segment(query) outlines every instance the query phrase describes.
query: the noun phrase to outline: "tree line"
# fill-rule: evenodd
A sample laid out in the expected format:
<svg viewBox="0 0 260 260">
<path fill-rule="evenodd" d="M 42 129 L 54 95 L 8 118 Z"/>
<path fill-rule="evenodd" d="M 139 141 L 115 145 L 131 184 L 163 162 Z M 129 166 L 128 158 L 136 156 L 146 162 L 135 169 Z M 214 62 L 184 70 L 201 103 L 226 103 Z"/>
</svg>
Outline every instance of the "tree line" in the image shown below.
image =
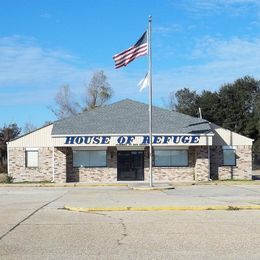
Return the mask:
<svg viewBox="0 0 260 260">
<path fill-rule="evenodd" d="M 199 117 L 199 107 L 201 110 L 203 118 L 222 127 L 246 136 L 255 140 L 253 148 L 255 153 L 260 153 L 260 81 L 248 76 L 236 80 L 232 83 L 223 84 L 218 91 L 203 90 L 200 94 L 187 88 L 180 89 L 175 93 L 171 93 L 170 96 L 169 104 L 172 110 L 190 115 L 192 116 Z"/>
</svg>

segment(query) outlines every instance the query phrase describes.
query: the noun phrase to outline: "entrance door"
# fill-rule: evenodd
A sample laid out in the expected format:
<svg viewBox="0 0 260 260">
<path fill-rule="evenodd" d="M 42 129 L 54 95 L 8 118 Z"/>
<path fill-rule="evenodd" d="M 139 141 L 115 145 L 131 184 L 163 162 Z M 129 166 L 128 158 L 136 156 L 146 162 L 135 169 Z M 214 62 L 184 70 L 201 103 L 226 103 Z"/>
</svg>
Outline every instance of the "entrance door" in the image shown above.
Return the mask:
<svg viewBox="0 0 260 260">
<path fill-rule="evenodd" d="M 117 156 L 117 180 L 122 181 L 127 181 L 144 180 L 144 155 L 143 151 L 118 151 Z"/>
</svg>

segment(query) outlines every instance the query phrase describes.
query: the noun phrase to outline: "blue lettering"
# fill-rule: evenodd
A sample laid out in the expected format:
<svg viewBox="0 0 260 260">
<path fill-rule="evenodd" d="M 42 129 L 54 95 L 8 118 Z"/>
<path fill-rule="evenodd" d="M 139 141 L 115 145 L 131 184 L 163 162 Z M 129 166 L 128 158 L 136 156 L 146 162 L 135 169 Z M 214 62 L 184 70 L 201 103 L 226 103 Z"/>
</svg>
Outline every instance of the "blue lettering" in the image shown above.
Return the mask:
<svg viewBox="0 0 260 260">
<path fill-rule="evenodd" d="M 149 136 L 143 136 L 143 139 L 142 144 L 149 144 L 150 143 L 149 140 L 150 139 Z"/>
<path fill-rule="evenodd" d="M 180 142 L 181 136 L 173 136 L 173 143 L 178 144 Z"/>
<path fill-rule="evenodd" d="M 163 139 L 163 144 L 168 144 L 172 138 L 171 136 L 164 136 Z"/>
<path fill-rule="evenodd" d="M 84 144 L 90 144 L 91 142 L 92 137 L 88 136 L 85 136 L 84 139 Z"/>
<path fill-rule="evenodd" d="M 102 139 L 101 144 L 109 144 L 110 140 L 110 137 L 108 136 L 103 136 Z"/>
<path fill-rule="evenodd" d="M 182 143 L 187 144 L 185 143 L 189 143 L 190 139 L 190 136 L 184 136 L 180 139 L 182 139 Z"/>
<path fill-rule="evenodd" d="M 123 136 L 121 136 L 117 139 L 117 143 L 120 144 L 125 144 L 126 140 L 127 139 Z"/>
<path fill-rule="evenodd" d="M 74 144 L 75 138 L 76 137 L 68 136 L 66 138 L 65 144 Z"/>
<path fill-rule="evenodd" d="M 127 140 L 126 144 L 132 144 L 132 143 L 135 139 L 135 137 L 133 136 L 127 136 Z"/>
<path fill-rule="evenodd" d="M 191 143 L 199 143 L 200 137 L 201 136 L 192 136 L 191 141 Z"/>
<path fill-rule="evenodd" d="M 79 137 L 81 136 L 77 137 L 76 138 L 75 140 L 76 144 L 82 144 L 83 140 L 83 137 Z"/>
<path fill-rule="evenodd" d="M 99 136 L 95 136 L 93 139 L 93 144 L 99 144 L 100 142 L 100 137 Z"/>
<path fill-rule="evenodd" d="M 67 136 L 65 142 L 65 144 L 69 145 L 78 144 L 78 145 L 83 144 L 83 143 L 87 145 L 92 144 L 100 144 L 107 145 L 109 144 L 111 140 L 111 136 Z M 193 144 L 198 144 L 200 140 L 200 136 L 178 135 L 172 136 L 153 136 L 153 144 L 168 144 L 172 141 L 173 144 L 177 144 L 181 143 L 186 144 L 190 143 Z M 121 136 L 117 138 L 117 143 L 119 144 L 123 144 L 132 145 L 134 141 L 137 138 L 134 136 Z M 143 139 L 141 143 L 143 145 L 148 145 L 150 142 L 150 138 L 147 134 L 147 136 L 143 136 Z"/>
<path fill-rule="evenodd" d="M 162 141 L 162 136 L 154 136 L 154 138 L 153 143 L 156 144 L 160 144 Z"/>
</svg>

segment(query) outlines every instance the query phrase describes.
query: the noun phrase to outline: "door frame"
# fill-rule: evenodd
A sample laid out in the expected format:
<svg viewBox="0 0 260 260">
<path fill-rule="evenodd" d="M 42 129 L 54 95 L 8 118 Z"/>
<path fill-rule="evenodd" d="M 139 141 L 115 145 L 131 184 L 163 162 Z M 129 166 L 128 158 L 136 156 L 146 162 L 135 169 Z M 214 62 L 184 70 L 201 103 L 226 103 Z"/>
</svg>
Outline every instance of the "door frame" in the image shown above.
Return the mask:
<svg viewBox="0 0 260 260">
<path fill-rule="evenodd" d="M 117 181 L 144 181 L 144 151 L 142 150 L 121 150 L 117 151 Z M 140 180 L 136 179 L 128 180 L 123 180 L 119 178 L 119 170 L 118 155 L 120 153 L 128 153 L 132 154 L 130 153 L 135 152 L 142 153 L 141 157 L 142 165 L 141 170 L 142 168 L 142 178 Z"/>
</svg>

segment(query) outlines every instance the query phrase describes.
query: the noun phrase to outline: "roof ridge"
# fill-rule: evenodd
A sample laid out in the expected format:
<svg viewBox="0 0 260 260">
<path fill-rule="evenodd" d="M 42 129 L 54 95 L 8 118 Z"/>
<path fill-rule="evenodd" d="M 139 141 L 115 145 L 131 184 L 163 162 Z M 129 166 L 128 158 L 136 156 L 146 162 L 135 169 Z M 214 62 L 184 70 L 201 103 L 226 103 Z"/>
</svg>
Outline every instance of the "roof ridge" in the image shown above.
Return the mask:
<svg viewBox="0 0 260 260">
<path fill-rule="evenodd" d="M 98 133 L 131 133 L 145 133 L 149 127 L 148 120 L 148 109 L 149 105 L 145 103 L 127 98 L 127 99 L 120 100 L 111 104 L 100 107 L 80 113 L 74 116 L 55 123 L 52 133 L 55 134 Z M 159 133 L 165 132 L 166 133 L 180 132 L 187 133 L 193 131 L 208 131 L 209 127 L 205 125 L 209 122 L 199 118 L 193 117 L 168 109 L 153 105 L 154 116 L 153 121 L 153 131 Z"/>
<path fill-rule="evenodd" d="M 120 100 L 110 104 L 107 104 L 103 106 L 97 107 L 93 109 L 82 111 L 76 114 L 66 118 L 58 120 L 56 121 L 61 121 L 69 119 L 76 116 L 79 116 L 86 113 L 86 114 L 95 111 L 96 113 L 96 111 L 101 109 L 105 109 L 109 107 L 112 107 L 121 103 L 123 103 L 127 101 L 149 107 L 149 104 L 139 101 L 128 98 L 126 98 L 121 100 Z M 192 116 L 182 113 L 172 110 L 171 110 L 167 108 L 163 108 L 156 105 L 152 105 L 153 108 L 161 110 L 166 112 L 170 112 L 178 114 L 182 116 L 184 116 L 195 119 L 201 122 L 208 122 L 207 120 L 198 118 L 193 116 Z"/>
</svg>

